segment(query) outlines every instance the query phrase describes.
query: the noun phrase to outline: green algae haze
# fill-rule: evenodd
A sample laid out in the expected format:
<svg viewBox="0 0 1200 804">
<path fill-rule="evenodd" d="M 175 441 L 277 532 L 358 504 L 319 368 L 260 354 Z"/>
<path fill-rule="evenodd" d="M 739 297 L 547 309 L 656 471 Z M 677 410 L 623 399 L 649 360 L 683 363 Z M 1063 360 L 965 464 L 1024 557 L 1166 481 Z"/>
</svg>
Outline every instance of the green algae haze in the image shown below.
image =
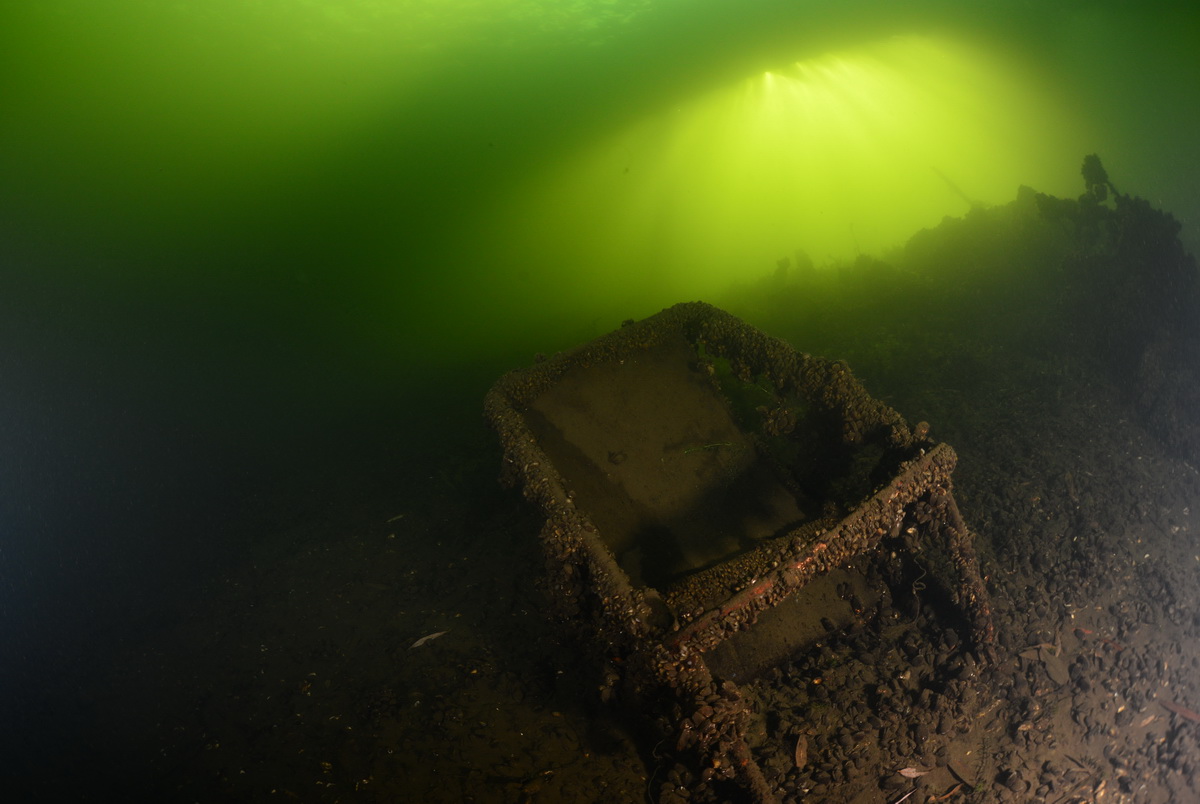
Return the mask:
<svg viewBox="0 0 1200 804">
<path fill-rule="evenodd" d="M 1079 155 L 1099 151 L 1119 180 L 1192 220 L 1197 166 L 1186 145 L 1198 90 L 1185 51 L 1197 38 L 1196 20 L 1149 7 L 1128 13 L 1077 4 L 1047 10 L 1000 2 L 966 13 L 932 2 L 897 11 L 888 4 L 744 3 L 630 0 L 606 2 L 215 2 L 170 4 L 124 1 L 9 5 L 3 13 L 4 116 L 0 128 L 5 233 L 32 304 L 53 315 L 65 285 L 81 328 L 107 329 L 113 316 L 199 349 L 229 343 L 232 363 L 246 352 L 362 361 L 361 369 L 400 356 L 438 361 L 533 347 L 556 348 L 684 298 L 715 297 L 729 283 L 754 279 L 800 248 L 819 266 L 900 245 L 915 230 L 966 210 L 965 200 L 1004 203 L 1021 183 L 1061 194 L 1075 193 Z"/>
</svg>

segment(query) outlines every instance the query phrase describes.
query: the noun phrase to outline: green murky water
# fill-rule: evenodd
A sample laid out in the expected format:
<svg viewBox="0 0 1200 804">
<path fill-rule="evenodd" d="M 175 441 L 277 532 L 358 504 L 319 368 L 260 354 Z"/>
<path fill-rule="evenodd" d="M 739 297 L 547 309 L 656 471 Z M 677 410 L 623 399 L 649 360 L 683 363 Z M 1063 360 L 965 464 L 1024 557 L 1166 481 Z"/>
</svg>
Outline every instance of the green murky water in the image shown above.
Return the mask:
<svg viewBox="0 0 1200 804">
<path fill-rule="evenodd" d="M 1118 185 L 1135 186 L 1189 221 L 1196 166 L 1187 144 L 1199 88 L 1187 69 L 1198 29 L 1192 17 L 1153 8 L 1126 12 L 1086 6 L 1032 11 L 1017 3 L 993 3 L 968 13 L 932 2 L 900 12 L 886 4 L 728 3 L 703 0 L 163 3 L 124 1 L 104 4 L 67 2 L 6 8 L 3 22 L 5 115 L 0 127 L 1 198 L 17 269 L 35 274 L 51 316 L 65 284 L 82 296 L 72 314 L 101 329 L 120 316 L 166 317 L 182 334 L 146 320 L 146 336 L 189 339 L 205 327 L 236 331 L 244 348 L 337 353 L 368 361 L 408 353 L 437 361 L 539 344 L 556 348 L 683 298 L 718 296 L 729 283 L 753 278 L 800 249 L 819 267 L 863 253 L 879 254 L 968 204 L 1010 201 L 1019 183 L 1058 194 L 1075 193 L 1080 154 L 1103 153 Z"/>
</svg>

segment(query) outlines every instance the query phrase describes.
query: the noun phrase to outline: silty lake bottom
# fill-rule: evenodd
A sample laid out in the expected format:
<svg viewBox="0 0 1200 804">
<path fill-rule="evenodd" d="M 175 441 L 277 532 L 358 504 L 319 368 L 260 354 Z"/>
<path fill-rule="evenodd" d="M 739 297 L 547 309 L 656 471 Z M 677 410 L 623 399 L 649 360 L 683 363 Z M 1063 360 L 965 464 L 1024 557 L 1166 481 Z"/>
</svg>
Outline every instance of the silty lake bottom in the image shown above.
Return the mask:
<svg viewBox="0 0 1200 804">
<path fill-rule="evenodd" d="M 750 733 L 754 755 L 781 801 L 1176 802 L 1200 799 L 1194 776 L 1200 760 L 1200 524 L 1198 326 L 1195 262 L 1182 249 L 1175 220 L 1136 197 L 1059 199 L 1023 189 L 1013 202 L 946 219 L 885 259 L 862 258 L 833 273 L 807 274 L 792 262 L 714 302 L 803 351 L 846 361 L 869 392 L 956 449 L 955 494 L 974 536 L 995 619 L 994 660 L 969 650 L 936 596 L 919 586 L 880 595 L 851 623 L 757 679 L 738 680 L 760 717 Z M 499 486 L 500 450 L 480 413 L 483 393 L 510 364 L 491 363 L 429 379 L 420 398 L 356 426 L 375 435 L 371 449 L 330 450 L 295 464 L 292 485 L 263 500 L 254 540 L 195 586 L 154 591 L 155 611 L 92 636 L 86 656 L 75 655 L 64 632 L 56 664 L 20 680 L 26 693 L 13 708 L 5 774 L 17 800 L 301 801 L 558 802 L 710 800 L 697 768 L 658 763 L 663 747 L 646 741 L 620 706 L 600 701 L 596 668 L 585 665 L 570 630 L 548 619 L 539 516 L 518 494 Z M 298 487 L 322 504 L 296 503 Z"/>
</svg>

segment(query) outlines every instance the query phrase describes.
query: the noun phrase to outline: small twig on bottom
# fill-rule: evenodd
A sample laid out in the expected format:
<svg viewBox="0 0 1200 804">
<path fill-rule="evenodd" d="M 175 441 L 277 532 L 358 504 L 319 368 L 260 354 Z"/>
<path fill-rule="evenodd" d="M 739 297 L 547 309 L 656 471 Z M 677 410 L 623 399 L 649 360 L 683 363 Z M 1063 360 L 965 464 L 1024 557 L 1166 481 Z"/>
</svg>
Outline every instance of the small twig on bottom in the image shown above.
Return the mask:
<svg viewBox="0 0 1200 804">
<path fill-rule="evenodd" d="M 963 787 L 962 783 L 957 784 L 944 794 L 940 796 L 932 796 L 929 800 L 934 802 L 941 801 L 948 799 L 956 793 Z"/>
<path fill-rule="evenodd" d="M 916 791 L 916 789 L 910 791 L 899 799 L 895 800 L 892 804 L 900 804 L 907 799 L 913 795 Z"/>
</svg>

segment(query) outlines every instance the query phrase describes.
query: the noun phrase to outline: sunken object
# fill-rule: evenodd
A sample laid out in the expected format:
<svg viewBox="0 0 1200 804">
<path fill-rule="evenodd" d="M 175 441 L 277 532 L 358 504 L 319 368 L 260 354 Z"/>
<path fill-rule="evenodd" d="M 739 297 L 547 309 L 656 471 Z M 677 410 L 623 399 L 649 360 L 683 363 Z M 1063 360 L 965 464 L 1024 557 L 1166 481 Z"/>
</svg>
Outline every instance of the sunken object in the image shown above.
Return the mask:
<svg viewBox="0 0 1200 804">
<path fill-rule="evenodd" d="M 668 761 L 694 769 L 693 794 L 767 802 L 776 800 L 745 740 L 750 710 L 737 684 L 760 675 L 850 620 L 850 607 L 837 598 L 869 599 L 872 591 L 854 567 L 876 550 L 934 552 L 955 619 L 977 650 L 988 651 L 992 638 L 990 610 L 967 529 L 952 494 L 953 449 L 929 440 L 927 423 L 911 427 L 896 411 L 869 396 L 844 363 L 809 356 L 710 305 L 687 302 L 501 378 L 486 396 L 486 412 L 504 447 L 502 482 L 518 486 L 546 517 L 540 536 L 555 613 L 580 634 L 603 701 L 629 706 L 647 728 L 648 763 Z"/>
</svg>

